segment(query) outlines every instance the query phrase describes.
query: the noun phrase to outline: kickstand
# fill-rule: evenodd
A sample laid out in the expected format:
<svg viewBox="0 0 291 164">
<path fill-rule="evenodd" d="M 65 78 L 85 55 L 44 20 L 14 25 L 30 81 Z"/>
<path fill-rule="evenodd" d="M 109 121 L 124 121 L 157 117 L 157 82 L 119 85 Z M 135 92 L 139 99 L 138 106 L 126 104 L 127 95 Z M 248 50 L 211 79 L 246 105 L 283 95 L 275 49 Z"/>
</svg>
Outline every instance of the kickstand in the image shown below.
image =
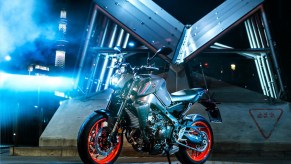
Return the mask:
<svg viewBox="0 0 291 164">
<path fill-rule="evenodd" d="M 168 150 L 167 149 L 166 153 L 169 164 L 171 164 L 170 155 Z"/>
</svg>

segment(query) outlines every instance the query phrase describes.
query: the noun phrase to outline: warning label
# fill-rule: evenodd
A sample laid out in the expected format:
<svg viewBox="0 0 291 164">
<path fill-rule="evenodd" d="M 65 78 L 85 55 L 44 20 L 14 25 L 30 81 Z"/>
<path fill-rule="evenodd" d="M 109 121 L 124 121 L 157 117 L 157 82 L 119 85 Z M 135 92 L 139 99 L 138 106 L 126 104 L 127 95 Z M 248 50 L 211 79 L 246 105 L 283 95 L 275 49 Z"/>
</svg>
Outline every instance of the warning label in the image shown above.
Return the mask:
<svg viewBox="0 0 291 164">
<path fill-rule="evenodd" d="M 270 138 L 281 117 L 283 113 L 283 110 L 281 109 L 251 109 L 250 108 L 249 113 L 254 121 L 262 136 L 266 139 Z"/>
</svg>

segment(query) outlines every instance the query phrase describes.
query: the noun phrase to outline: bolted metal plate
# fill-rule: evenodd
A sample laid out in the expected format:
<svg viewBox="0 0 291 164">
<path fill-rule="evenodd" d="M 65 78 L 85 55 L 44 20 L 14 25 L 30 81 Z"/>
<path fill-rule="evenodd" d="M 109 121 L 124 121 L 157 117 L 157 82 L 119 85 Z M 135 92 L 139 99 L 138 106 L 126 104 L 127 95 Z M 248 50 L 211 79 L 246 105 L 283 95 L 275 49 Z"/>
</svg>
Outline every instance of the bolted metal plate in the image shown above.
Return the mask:
<svg viewBox="0 0 291 164">
<path fill-rule="evenodd" d="M 205 45 L 209 45 L 212 41 L 236 23 L 240 21 L 249 14 L 257 8 L 264 0 L 227 0 L 201 19 L 191 26 L 184 31 L 184 35 L 180 42 L 174 57 L 173 63 L 181 63 L 186 62 L 190 59 L 194 57 L 197 53 L 205 47 Z"/>
<path fill-rule="evenodd" d="M 99 9 L 108 16 L 115 22 L 122 26 L 126 30 L 151 49 L 151 50 L 155 51 L 163 46 L 168 46 L 175 50 L 184 29 L 184 25 L 164 10 L 151 0 L 94 0 Z"/>
</svg>

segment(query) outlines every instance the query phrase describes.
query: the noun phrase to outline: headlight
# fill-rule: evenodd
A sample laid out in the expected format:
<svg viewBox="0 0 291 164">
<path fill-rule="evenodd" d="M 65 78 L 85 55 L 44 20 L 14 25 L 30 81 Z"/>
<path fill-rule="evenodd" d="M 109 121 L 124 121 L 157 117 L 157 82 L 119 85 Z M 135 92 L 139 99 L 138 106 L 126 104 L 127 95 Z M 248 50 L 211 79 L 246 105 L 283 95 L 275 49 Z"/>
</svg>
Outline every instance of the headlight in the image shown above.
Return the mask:
<svg viewBox="0 0 291 164">
<path fill-rule="evenodd" d="M 118 83 L 121 76 L 121 74 L 117 73 L 116 73 L 111 77 L 110 81 L 110 85 L 112 86 L 116 86 Z"/>
<path fill-rule="evenodd" d="M 121 66 L 120 69 L 120 73 L 125 73 L 126 71 L 126 70 L 125 66 Z"/>
</svg>

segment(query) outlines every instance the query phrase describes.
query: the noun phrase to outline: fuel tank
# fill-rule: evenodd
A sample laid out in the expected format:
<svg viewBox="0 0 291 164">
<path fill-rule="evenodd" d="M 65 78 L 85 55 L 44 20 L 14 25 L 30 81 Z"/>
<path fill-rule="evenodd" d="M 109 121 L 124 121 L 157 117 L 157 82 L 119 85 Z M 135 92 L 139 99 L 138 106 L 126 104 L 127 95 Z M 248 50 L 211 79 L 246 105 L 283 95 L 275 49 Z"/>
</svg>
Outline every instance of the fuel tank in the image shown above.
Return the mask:
<svg viewBox="0 0 291 164">
<path fill-rule="evenodd" d="M 162 78 L 156 75 L 142 74 L 144 75 L 140 75 L 140 80 L 136 87 L 137 89 L 137 95 L 138 97 L 142 97 L 151 94 L 155 94 L 159 100 L 164 104 L 162 105 L 168 106 L 171 104 L 171 100 L 170 95 L 167 89 L 166 85 L 166 81 Z"/>
</svg>

